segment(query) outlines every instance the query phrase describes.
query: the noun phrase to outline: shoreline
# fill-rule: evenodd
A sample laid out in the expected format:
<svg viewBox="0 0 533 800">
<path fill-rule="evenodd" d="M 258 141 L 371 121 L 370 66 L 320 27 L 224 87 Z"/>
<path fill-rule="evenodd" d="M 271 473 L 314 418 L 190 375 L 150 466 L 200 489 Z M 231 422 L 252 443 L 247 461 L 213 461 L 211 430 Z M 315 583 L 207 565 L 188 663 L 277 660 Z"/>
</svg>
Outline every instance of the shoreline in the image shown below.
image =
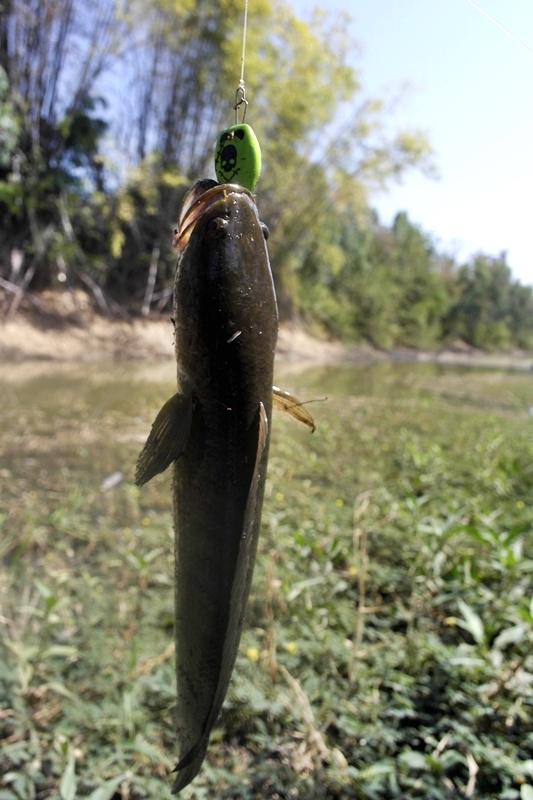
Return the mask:
<svg viewBox="0 0 533 800">
<path fill-rule="evenodd" d="M 68 293 L 47 293 L 44 301 L 51 311 L 44 313 L 22 307 L 12 320 L 0 322 L 0 363 L 16 363 L 24 361 L 57 362 L 75 362 L 162 361 L 174 359 L 173 332 L 170 316 L 123 319 L 106 317 L 96 312 L 84 292 L 75 291 Z M 463 342 L 456 342 L 454 346 L 433 351 L 404 348 L 380 349 L 364 343 L 350 346 L 338 341 L 330 341 L 314 336 L 298 325 L 284 323 L 280 327 L 276 357 L 279 361 L 326 362 L 416 361 L 458 366 L 474 366 L 533 371 L 533 353 L 515 350 L 507 352 L 488 353 L 468 346 Z"/>
</svg>

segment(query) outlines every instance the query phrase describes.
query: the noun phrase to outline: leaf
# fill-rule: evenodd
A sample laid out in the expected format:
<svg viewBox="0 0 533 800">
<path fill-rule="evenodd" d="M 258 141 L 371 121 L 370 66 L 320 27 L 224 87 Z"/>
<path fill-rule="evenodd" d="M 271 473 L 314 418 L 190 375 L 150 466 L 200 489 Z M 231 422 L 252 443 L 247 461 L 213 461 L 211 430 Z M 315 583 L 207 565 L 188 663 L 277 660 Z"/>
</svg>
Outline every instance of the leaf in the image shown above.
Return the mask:
<svg viewBox="0 0 533 800">
<path fill-rule="evenodd" d="M 149 758 L 153 764 L 164 764 L 167 768 L 172 769 L 175 764 L 174 760 L 170 758 L 161 750 L 156 746 L 148 742 L 139 733 L 136 737 L 134 742 L 127 746 L 131 750 L 142 754 Z"/>
<path fill-rule="evenodd" d="M 457 623 L 471 634 L 475 641 L 480 645 L 484 644 L 485 632 L 483 622 L 477 613 L 468 605 L 463 601 L 459 599 L 458 602 L 458 606 L 463 616 L 464 620 L 458 620 Z"/>
<path fill-rule="evenodd" d="M 68 658 L 77 657 L 78 653 L 77 647 L 68 645 L 53 645 L 41 652 L 41 658 L 45 659 L 53 657 L 61 657 Z"/>
<path fill-rule="evenodd" d="M 88 796 L 87 800 L 111 800 L 120 784 L 124 779 L 124 775 L 110 780 L 95 790 Z"/>
<path fill-rule="evenodd" d="M 46 600 L 53 596 L 52 590 L 41 581 L 35 578 L 33 582 L 36 587 L 43 598 Z"/>
<path fill-rule="evenodd" d="M 33 660 L 37 655 L 40 649 L 36 646 L 26 646 L 23 644 L 18 642 L 6 640 L 6 645 L 14 654 L 20 662 L 27 663 Z"/>
<path fill-rule="evenodd" d="M 74 753 L 70 749 L 67 765 L 59 786 L 59 792 L 62 800 L 74 800 L 76 793 L 75 761 Z"/>
<path fill-rule="evenodd" d="M 119 258 L 126 240 L 126 237 L 123 231 L 117 226 L 111 229 L 110 240 L 109 247 L 111 254 L 114 258 Z"/>
<path fill-rule="evenodd" d="M 475 658 L 466 656 L 458 656 L 450 658 L 450 664 L 454 666 L 462 666 L 468 668 L 483 667 L 486 663 L 483 659 L 479 658 Z"/>
<path fill-rule="evenodd" d="M 439 757 L 439 761 L 445 770 L 449 770 L 456 766 L 460 764 L 465 765 L 465 758 L 459 751 L 452 749 L 445 750 Z"/>
<path fill-rule="evenodd" d="M 515 625 L 504 630 L 494 639 L 493 647 L 499 650 L 503 650 L 508 644 L 515 644 L 519 642 L 524 638 L 526 631 L 526 627 L 522 625 Z"/>
<path fill-rule="evenodd" d="M 44 689 L 45 688 L 55 692 L 74 701 L 79 702 L 80 698 L 72 692 L 65 686 L 58 681 L 53 681 L 42 685 Z"/>
<path fill-rule="evenodd" d="M 405 750 L 399 755 L 399 760 L 409 768 L 411 769 L 424 770 L 428 769 L 428 762 L 426 756 L 422 753 L 411 750 Z"/>
<path fill-rule="evenodd" d="M 287 596 L 287 601 L 290 602 L 298 597 L 301 592 L 313 586 L 319 585 L 324 582 L 324 576 L 320 576 L 315 578 L 306 579 L 295 584 L 293 586 Z"/>
<path fill-rule="evenodd" d="M 394 765 L 391 763 L 379 762 L 360 771 L 359 776 L 360 780 L 369 781 L 382 776 L 392 774 L 394 773 Z"/>
</svg>

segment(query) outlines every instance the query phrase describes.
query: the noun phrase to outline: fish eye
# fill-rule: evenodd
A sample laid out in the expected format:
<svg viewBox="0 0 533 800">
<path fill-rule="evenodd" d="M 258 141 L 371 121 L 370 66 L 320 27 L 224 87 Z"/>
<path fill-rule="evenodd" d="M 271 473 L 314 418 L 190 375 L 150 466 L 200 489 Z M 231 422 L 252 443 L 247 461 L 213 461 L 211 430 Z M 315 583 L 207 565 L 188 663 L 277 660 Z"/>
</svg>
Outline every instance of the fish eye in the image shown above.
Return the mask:
<svg viewBox="0 0 533 800">
<path fill-rule="evenodd" d="M 263 236 L 266 242 L 266 240 L 268 240 L 270 233 L 269 234 L 269 229 L 266 224 L 262 223 L 260 223 L 262 232 L 263 232 Z"/>
<path fill-rule="evenodd" d="M 206 231 L 207 235 L 211 238 L 220 238 L 226 235 L 228 225 L 228 220 L 224 218 L 217 217 L 212 219 L 207 223 L 206 227 Z"/>
</svg>

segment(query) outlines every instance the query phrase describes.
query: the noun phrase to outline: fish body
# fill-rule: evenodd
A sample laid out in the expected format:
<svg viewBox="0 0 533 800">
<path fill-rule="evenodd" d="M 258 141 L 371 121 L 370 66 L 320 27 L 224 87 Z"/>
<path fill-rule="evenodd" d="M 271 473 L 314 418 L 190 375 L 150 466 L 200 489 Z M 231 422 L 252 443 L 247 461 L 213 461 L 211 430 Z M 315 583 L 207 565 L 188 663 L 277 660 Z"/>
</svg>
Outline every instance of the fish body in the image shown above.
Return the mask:
<svg viewBox="0 0 533 800">
<path fill-rule="evenodd" d="M 175 342 L 179 391 L 162 407 L 137 464 L 136 482 L 141 485 L 173 462 L 172 488 L 175 530 L 175 612 L 178 761 L 174 792 L 182 790 L 197 774 L 205 756 L 209 735 L 222 706 L 236 657 L 253 571 L 259 532 L 271 426 L 273 369 L 278 327 L 277 305 L 264 234 L 251 193 L 241 186 L 200 181 L 185 196 L 175 241 L 179 254 L 174 293 Z"/>
</svg>

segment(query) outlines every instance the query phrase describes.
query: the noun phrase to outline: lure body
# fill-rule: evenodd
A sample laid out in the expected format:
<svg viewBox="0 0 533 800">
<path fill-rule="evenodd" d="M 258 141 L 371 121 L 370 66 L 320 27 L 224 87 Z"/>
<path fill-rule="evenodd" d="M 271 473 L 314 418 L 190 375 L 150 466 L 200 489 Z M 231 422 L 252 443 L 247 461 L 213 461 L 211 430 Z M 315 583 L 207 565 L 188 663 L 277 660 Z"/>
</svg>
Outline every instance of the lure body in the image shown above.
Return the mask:
<svg viewBox="0 0 533 800">
<path fill-rule="evenodd" d="M 236 657 L 252 576 L 259 532 L 271 426 L 273 368 L 278 326 L 277 304 L 263 231 L 251 193 L 241 186 L 199 181 L 184 198 L 175 244 L 180 252 L 174 290 L 175 342 L 179 392 L 162 407 L 138 461 L 136 479 L 139 486 L 174 462 L 172 484 L 175 530 L 175 612 L 178 760 L 174 792 L 180 791 L 196 776 L 205 756 L 209 735 L 222 706 Z"/>
<path fill-rule="evenodd" d="M 239 184 L 252 192 L 258 180 L 261 170 L 261 153 L 258 140 L 252 128 L 247 124 L 237 124 L 226 129 L 219 135 L 215 157 L 215 169 L 217 178 L 221 184 L 226 183 Z"/>
</svg>

